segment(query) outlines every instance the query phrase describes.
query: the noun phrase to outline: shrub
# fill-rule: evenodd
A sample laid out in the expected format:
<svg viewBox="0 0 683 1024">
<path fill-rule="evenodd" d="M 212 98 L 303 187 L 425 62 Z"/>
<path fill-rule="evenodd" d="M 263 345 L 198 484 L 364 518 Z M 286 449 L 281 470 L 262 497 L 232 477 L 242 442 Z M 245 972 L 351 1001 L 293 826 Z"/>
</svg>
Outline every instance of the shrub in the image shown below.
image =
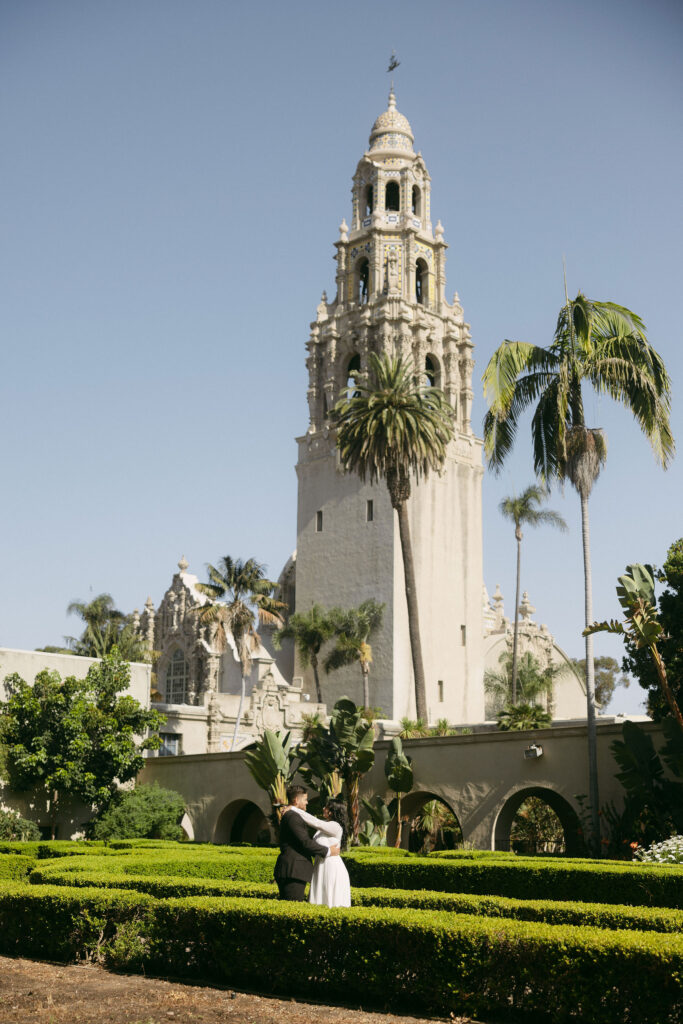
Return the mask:
<svg viewBox="0 0 683 1024">
<path fill-rule="evenodd" d="M 673 866 L 654 865 L 610 864 L 516 858 L 512 861 L 491 858 L 475 860 L 463 859 L 456 861 L 439 858 L 382 859 L 376 858 L 351 858 L 347 862 L 352 886 L 371 887 L 391 887 L 414 890 L 419 889 L 447 892 L 488 894 L 524 899 L 544 898 L 590 902 L 683 908 L 683 870 Z"/>
<path fill-rule="evenodd" d="M 680 935 L 602 930 L 417 910 L 365 907 L 334 910 L 273 900 L 204 898 L 156 900 L 141 893 L 6 884 L 0 891 L 0 953 L 56 960 L 79 958 L 98 959 L 124 969 L 142 969 L 245 986 L 279 994 L 363 1004 L 441 1016 L 456 1012 L 477 1016 L 525 1014 L 535 1019 L 579 1020 L 584 1024 L 679 1024 L 683 1010 L 683 939 Z"/>
<path fill-rule="evenodd" d="M 16 811 L 5 809 L 0 809 L 0 840 L 26 842 L 24 841 L 38 840 L 41 838 L 40 829 L 35 823 L 22 817 Z"/>
<path fill-rule="evenodd" d="M 683 864 L 683 836 L 679 835 L 675 835 L 662 842 L 653 844 L 648 848 L 636 851 L 634 855 L 635 859 L 642 862 L 651 862 L 665 864 Z"/>
<path fill-rule="evenodd" d="M 366 906 L 436 910 L 453 913 L 505 918 L 554 924 L 587 925 L 600 928 L 656 931 L 677 933 L 683 930 L 683 911 L 663 908 L 629 907 L 608 904 L 576 903 L 567 901 L 519 900 L 495 896 L 374 888 L 370 889 L 354 888 L 352 892 L 352 906 Z M 187 877 L 140 875 L 99 871 L 67 872 L 59 870 L 61 864 L 44 870 L 39 866 L 32 871 L 30 880 L 34 884 L 40 884 L 127 889 L 143 892 L 159 898 L 181 898 L 191 896 L 216 896 L 267 899 L 276 899 L 278 894 L 273 882 L 253 882 Z"/>
<path fill-rule="evenodd" d="M 137 785 L 133 790 L 120 790 L 106 810 L 88 825 L 88 834 L 90 838 L 104 840 L 114 838 L 118 839 L 147 838 L 161 840 L 181 840 L 184 835 L 180 822 L 184 812 L 184 799 L 178 792 L 163 788 L 154 783 Z"/>
</svg>

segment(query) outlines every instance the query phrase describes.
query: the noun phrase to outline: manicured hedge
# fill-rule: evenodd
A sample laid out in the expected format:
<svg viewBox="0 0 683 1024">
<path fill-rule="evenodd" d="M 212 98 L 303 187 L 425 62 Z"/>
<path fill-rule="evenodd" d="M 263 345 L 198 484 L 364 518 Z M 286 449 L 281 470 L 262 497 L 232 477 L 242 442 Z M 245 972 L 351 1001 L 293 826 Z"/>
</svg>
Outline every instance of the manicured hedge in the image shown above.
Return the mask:
<svg viewBox="0 0 683 1024">
<path fill-rule="evenodd" d="M 146 852 L 132 851 L 119 851 L 120 857 L 115 857 L 112 853 L 64 858 L 44 866 L 46 880 L 50 871 L 74 873 L 93 872 L 99 875 L 121 872 L 134 874 L 167 877 L 209 878 L 255 882 L 268 882 L 272 880 L 275 856 L 245 856 L 196 847 L 192 851 L 156 850 Z"/>
<path fill-rule="evenodd" d="M 408 889 L 507 896 L 519 899 L 550 899 L 665 907 L 683 909 L 683 868 L 667 865 L 623 865 L 541 861 L 461 860 L 457 862 L 424 858 L 396 860 L 375 858 L 371 862 L 367 859 L 348 859 L 348 866 L 352 886 Z"/>
<path fill-rule="evenodd" d="M 619 905 L 543 900 L 526 901 L 503 897 L 373 888 L 353 888 L 352 905 L 433 910 L 556 924 L 588 925 L 593 927 L 678 933 L 683 931 L 683 911 L 656 907 L 628 907 Z M 134 890 L 162 898 L 180 898 L 192 896 L 214 896 L 265 899 L 276 899 L 279 893 L 273 882 L 222 881 L 217 879 L 136 875 L 132 874 L 86 871 L 82 873 L 62 872 L 50 866 L 47 870 L 38 865 L 31 874 L 30 883 Z"/>
<path fill-rule="evenodd" d="M 13 854 L 4 857 L 0 857 L 0 879 L 26 879 L 36 862 L 35 858 Z"/>
<path fill-rule="evenodd" d="M 284 995 L 296 995 L 440 1015 L 530 1013 L 538 1019 L 558 1021 L 578 1020 L 590 1024 L 679 1024 L 683 1010 L 683 937 L 649 932 L 615 932 L 441 913 L 368 907 L 335 910 L 252 899 L 202 898 L 160 901 L 138 893 L 7 884 L 0 887 L 0 953 L 63 960 L 95 952 L 114 966 L 228 983 Z"/>
</svg>

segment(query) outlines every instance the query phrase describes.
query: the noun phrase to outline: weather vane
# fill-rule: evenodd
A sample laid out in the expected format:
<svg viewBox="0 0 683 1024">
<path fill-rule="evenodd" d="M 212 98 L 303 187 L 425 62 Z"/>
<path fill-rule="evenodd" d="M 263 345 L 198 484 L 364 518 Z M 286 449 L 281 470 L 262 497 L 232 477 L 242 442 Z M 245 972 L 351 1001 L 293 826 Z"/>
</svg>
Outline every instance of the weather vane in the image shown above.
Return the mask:
<svg viewBox="0 0 683 1024">
<path fill-rule="evenodd" d="M 396 58 L 395 50 L 392 50 L 392 53 L 389 62 L 387 70 L 388 74 L 389 73 L 396 69 L 400 63 Z"/>
</svg>

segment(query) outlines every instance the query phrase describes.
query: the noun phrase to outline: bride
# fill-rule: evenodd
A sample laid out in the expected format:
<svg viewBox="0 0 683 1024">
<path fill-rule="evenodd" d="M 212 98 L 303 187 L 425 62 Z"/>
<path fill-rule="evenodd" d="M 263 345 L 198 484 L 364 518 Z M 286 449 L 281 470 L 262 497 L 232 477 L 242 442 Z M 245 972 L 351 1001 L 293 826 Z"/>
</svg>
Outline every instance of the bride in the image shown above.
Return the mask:
<svg viewBox="0 0 683 1024">
<path fill-rule="evenodd" d="M 315 857 L 313 876 L 310 885 L 309 902 L 313 904 L 324 905 L 331 907 L 351 907 L 350 881 L 347 869 L 340 856 L 323 858 Z M 315 828 L 314 840 L 322 845 L 328 846 L 339 845 L 341 850 L 345 850 L 348 827 L 348 819 L 346 809 L 342 801 L 330 800 L 321 811 L 324 818 L 320 819 L 297 807 L 293 808 L 309 826 Z"/>
</svg>

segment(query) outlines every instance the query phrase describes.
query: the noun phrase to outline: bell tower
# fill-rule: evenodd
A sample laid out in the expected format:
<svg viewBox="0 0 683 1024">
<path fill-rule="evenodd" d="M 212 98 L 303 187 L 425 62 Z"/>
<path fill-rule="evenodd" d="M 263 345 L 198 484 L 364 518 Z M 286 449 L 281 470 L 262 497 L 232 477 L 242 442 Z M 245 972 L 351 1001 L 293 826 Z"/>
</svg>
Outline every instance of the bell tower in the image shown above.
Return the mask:
<svg viewBox="0 0 683 1024">
<path fill-rule="evenodd" d="M 353 177 L 350 227 L 343 219 L 336 244 L 336 297 L 330 302 L 324 292 L 307 345 L 309 428 L 298 440 L 298 505 L 295 610 L 305 612 L 312 604 L 354 606 L 372 597 L 385 604 L 383 627 L 372 637 L 371 702 L 391 718 L 416 715 L 398 522 L 383 482 L 365 485 L 340 467 L 329 413 L 348 386 L 350 373 L 366 368 L 371 351 L 409 358 L 444 393 L 454 409 L 457 425 L 443 474 L 414 485 L 408 505 L 416 570 L 429 716 L 461 723 L 483 720 L 481 465 L 481 442 L 471 431 L 473 344 L 456 291 L 452 305 L 445 300 L 446 243 L 441 222 L 431 223 L 431 180 L 421 154 L 413 149 L 414 136 L 408 120 L 397 109 L 392 87 L 387 108 L 374 122 L 368 145 Z M 326 675 L 321 667 L 322 691 L 328 706 L 344 693 L 361 703 L 361 669 L 353 666 Z M 297 669 L 312 691 L 312 676 Z"/>
</svg>

